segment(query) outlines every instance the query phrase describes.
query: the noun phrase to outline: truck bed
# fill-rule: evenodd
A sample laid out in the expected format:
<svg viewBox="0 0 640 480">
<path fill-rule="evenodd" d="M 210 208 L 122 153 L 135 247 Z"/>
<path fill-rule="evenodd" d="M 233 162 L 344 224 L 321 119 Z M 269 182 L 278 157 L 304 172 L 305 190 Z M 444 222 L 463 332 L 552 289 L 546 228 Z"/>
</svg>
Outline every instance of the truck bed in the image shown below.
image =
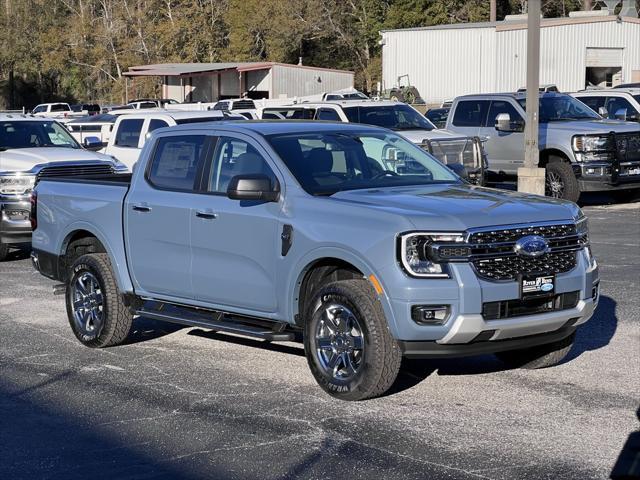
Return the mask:
<svg viewBox="0 0 640 480">
<path fill-rule="evenodd" d="M 85 231 L 98 238 L 109 254 L 114 266 L 114 270 L 120 274 L 118 281 L 122 289 L 126 291 L 130 284 L 123 241 L 123 205 L 130 186 L 131 174 L 99 174 L 97 175 L 82 175 L 41 179 L 36 186 L 35 191 L 37 195 L 37 229 L 33 232 L 32 243 L 34 250 L 55 256 L 64 254 L 59 249 L 64 248 L 77 232 Z"/>
</svg>

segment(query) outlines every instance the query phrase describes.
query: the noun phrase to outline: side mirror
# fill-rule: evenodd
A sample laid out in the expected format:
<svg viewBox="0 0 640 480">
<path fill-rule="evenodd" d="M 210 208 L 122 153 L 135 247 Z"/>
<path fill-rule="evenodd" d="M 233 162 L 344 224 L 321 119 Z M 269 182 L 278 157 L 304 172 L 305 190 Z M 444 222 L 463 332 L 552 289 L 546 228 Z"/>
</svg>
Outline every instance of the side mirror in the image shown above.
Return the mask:
<svg viewBox="0 0 640 480">
<path fill-rule="evenodd" d="M 509 113 L 501 113 L 497 115 L 495 122 L 495 129 L 499 131 L 508 132 L 514 132 L 521 131 L 521 127 L 520 122 L 512 122 Z"/>
<path fill-rule="evenodd" d="M 627 109 L 620 109 L 615 112 L 615 119 L 625 121 L 627 120 Z"/>
<path fill-rule="evenodd" d="M 608 110 L 605 108 L 607 107 L 599 107 L 598 110 L 599 115 L 600 115 L 604 118 L 608 118 Z"/>
<path fill-rule="evenodd" d="M 227 191 L 228 198 L 235 200 L 260 200 L 268 202 L 276 202 L 279 198 L 279 188 L 277 184 L 273 186 L 271 180 L 266 175 L 260 174 L 248 174 L 235 176 L 230 180 Z"/>
<path fill-rule="evenodd" d="M 446 166 L 460 177 L 466 181 L 469 181 L 469 177 L 468 172 L 466 168 L 463 164 L 458 163 L 454 163 L 452 164 L 446 164 Z"/>
<path fill-rule="evenodd" d="M 83 141 L 83 145 L 85 149 L 95 151 L 101 149 L 103 146 L 102 142 L 100 138 L 91 136 L 92 137 L 85 137 Z"/>
</svg>

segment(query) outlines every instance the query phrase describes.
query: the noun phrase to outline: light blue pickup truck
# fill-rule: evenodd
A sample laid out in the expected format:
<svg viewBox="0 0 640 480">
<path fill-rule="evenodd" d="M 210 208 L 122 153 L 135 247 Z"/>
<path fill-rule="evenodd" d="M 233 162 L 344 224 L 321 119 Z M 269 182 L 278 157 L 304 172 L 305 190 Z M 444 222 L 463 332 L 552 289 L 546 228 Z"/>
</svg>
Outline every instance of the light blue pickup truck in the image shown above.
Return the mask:
<svg viewBox="0 0 640 480">
<path fill-rule="evenodd" d="M 428 153 L 390 130 L 355 124 L 279 121 L 191 124 L 156 130 L 145 145 L 133 175 L 105 175 L 41 180 L 33 194 L 33 264 L 42 274 L 65 283 L 56 288 L 65 293 L 69 322 L 78 340 L 90 347 L 105 347 L 124 342 L 136 315 L 273 341 L 303 340 L 310 370 L 325 392 L 347 401 L 380 396 L 395 383 L 402 357 L 429 358 L 494 353 L 508 365 L 536 368 L 558 364 L 572 346 L 576 329 L 590 318 L 598 301 L 598 268 L 589 246 L 587 222 L 580 209 L 570 202 L 470 186 Z"/>
</svg>

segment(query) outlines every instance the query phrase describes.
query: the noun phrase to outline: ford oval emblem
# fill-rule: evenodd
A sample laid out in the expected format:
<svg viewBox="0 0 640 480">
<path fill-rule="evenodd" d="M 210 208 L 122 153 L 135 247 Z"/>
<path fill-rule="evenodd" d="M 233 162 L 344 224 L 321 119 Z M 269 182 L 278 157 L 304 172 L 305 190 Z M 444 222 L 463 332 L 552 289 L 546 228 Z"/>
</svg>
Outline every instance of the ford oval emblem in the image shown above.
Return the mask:
<svg viewBox="0 0 640 480">
<path fill-rule="evenodd" d="M 543 237 L 536 235 L 521 237 L 516 243 L 514 249 L 515 253 L 522 256 L 537 257 L 541 256 L 549 252 L 549 246 L 547 242 Z"/>
<path fill-rule="evenodd" d="M 546 284 L 542 284 L 540 288 L 542 290 L 540 291 L 547 292 L 553 290 L 554 286 L 552 283 L 544 283 Z"/>
</svg>

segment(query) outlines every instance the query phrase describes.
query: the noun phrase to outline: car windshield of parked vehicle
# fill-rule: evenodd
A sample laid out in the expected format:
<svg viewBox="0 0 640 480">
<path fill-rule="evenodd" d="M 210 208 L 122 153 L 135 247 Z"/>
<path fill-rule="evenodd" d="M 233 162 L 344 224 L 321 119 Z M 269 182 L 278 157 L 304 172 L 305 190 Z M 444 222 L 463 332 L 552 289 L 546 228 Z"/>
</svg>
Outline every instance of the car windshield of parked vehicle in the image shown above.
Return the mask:
<svg viewBox="0 0 640 480">
<path fill-rule="evenodd" d="M 0 151 L 11 149 L 42 147 L 65 147 L 69 148 L 80 149 L 81 147 L 62 125 L 52 121 L 4 121 L 0 123 Z"/>
<path fill-rule="evenodd" d="M 312 195 L 331 195 L 340 191 L 349 190 L 462 182 L 460 178 L 429 154 L 396 134 L 384 132 L 348 132 L 333 131 L 327 132 L 304 134 L 276 134 L 268 137 L 269 142 L 304 189 Z"/>
<path fill-rule="evenodd" d="M 597 113 L 580 101 L 568 95 L 555 95 L 551 96 L 541 96 L 539 102 L 539 122 L 544 123 L 560 121 L 585 120 L 596 120 L 601 118 Z M 522 108 L 526 110 L 526 97 L 518 100 Z"/>
<path fill-rule="evenodd" d="M 399 104 L 395 105 L 379 105 L 344 107 L 343 111 L 351 123 L 359 123 L 383 127 L 398 131 L 407 130 L 431 130 L 436 129 L 434 125 L 422 115 L 411 107 L 405 104 Z"/>
</svg>

